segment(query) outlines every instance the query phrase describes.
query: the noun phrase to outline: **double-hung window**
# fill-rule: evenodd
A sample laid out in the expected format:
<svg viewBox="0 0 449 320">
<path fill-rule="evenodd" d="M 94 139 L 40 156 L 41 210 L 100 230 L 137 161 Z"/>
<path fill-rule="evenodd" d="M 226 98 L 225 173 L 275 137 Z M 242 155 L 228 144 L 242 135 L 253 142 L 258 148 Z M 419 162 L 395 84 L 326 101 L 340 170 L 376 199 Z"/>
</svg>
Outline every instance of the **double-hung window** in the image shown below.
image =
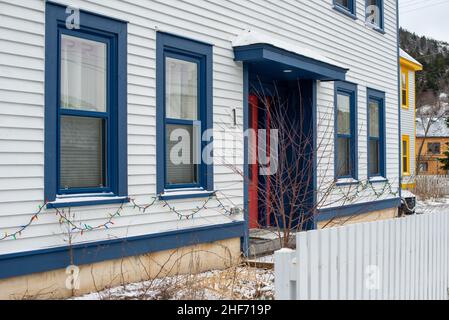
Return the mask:
<svg viewBox="0 0 449 320">
<path fill-rule="evenodd" d="M 157 58 L 157 140 L 158 194 L 163 194 L 169 191 L 184 189 L 213 191 L 212 169 L 213 165 L 207 156 L 212 156 L 203 150 L 211 141 L 210 132 L 212 128 L 212 45 L 160 32 L 157 35 L 157 45 L 158 49 Z"/>
<path fill-rule="evenodd" d="M 383 0 L 366 0 L 365 5 L 365 14 L 366 22 L 370 25 L 379 30 L 383 30 L 384 28 L 384 23 Z"/>
<path fill-rule="evenodd" d="M 352 17 L 352 18 L 356 18 L 356 0 L 334 0 L 334 8 L 339 11 Z"/>
<path fill-rule="evenodd" d="M 81 26 L 67 27 L 67 21 L 70 13 L 65 12 L 67 8 L 47 2 L 46 19 L 46 160 L 45 166 L 46 198 L 51 202 L 60 197 L 85 197 L 92 194 L 97 199 L 103 195 L 109 203 L 114 196 L 118 198 L 127 196 L 126 77 L 126 23 L 81 11 L 80 16 Z"/>
<path fill-rule="evenodd" d="M 375 90 L 369 89 L 367 90 L 368 98 L 368 163 L 369 177 L 386 177 L 385 170 L 385 120 L 385 93 Z"/>
<path fill-rule="evenodd" d="M 357 158 L 356 154 L 357 144 L 357 128 L 356 130 L 357 122 L 356 108 L 357 98 L 357 86 L 353 84 L 345 82 L 336 82 L 335 86 L 335 169 L 336 179 L 357 179 Z"/>
<path fill-rule="evenodd" d="M 404 176 L 409 176 L 410 174 L 410 136 L 406 135 L 402 135 L 402 171 Z"/>
</svg>

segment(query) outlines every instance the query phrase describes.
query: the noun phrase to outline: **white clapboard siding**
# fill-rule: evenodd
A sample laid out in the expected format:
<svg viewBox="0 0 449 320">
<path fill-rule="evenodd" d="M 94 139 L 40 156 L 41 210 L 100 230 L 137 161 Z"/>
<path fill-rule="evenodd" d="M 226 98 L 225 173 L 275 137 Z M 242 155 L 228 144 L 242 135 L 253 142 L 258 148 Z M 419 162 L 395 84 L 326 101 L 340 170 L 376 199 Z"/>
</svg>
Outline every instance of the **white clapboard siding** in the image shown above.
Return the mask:
<svg viewBox="0 0 449 320">
<path fill-rule="evenodd" d="M 282 300 L 449 300 L 449 294 L 449 238 L 449 212 L 431 214 L 417 215 L 399 219 L 352 225 L 343 227 L 306 232 L 297 234 L 297 250 L 281 250 L 275 254 L 275 278 L 276 298 Z"/>
<path fill-rule="evenodd" d="M 214 44 L 213 85 L 215 130 L 232 129 L 232 110 L 237 109 L 238 129 L 243 127 L 243 64 L 235 62 L 231 41 L 244 30 L 253 29 L 301 46 L 309 47 L 349 68 L 348 80 L 359 84 L 359 122 L 362 126 L 359 135 L 360 172 L 364 175 L 366 164 L 366 87 L 385 91 L 387 99 L 388 178 L 393 182 L 399 174 L 398 141 L 398 120 L 396 2 L 392 0 L 385 1 L 385 35 L 365 26 L 363 5 L 356 6 L 359 19 L 354 20 L 333 9 L 333 0 L 277 0 L 244 1 L 200 0 L 196 1 L 178 0 L 53 0 L 62 4 L 70 4 L 85 10 L 128 21 L 128 113 L 129 193 L 138 203 L 147 204 L 156 193 L 156 94 L 155 70 L 156 29 Z M 27 221 L 44 199 L 44 150 L 45 0 L 0 0 L 0 131 L 15 130 L 0 136 L 0 232 L 13 230 Z M 146 217 L 126 206 L 123 216 L 113 228 L 76 238 L 75 243 L 177 230 L 194 226 L 221 224 L 230 220 L 212 208 L 190 221 L 180 221 L 165 208 L 155 207 Z M 0 254 L 20 252 L 63 245 L 60 235 L 62 231 L 55 216 L 50 211 L 42 221 L 23 233 L 17 241 L 0 242 Z M 216 189 L 221 191 L 229 206 L 243 206 L 243 178 L 215 159 L 214 178 Z M 318 134 L 333 143 L 333 83 L 318 83 L 317 105 L 319 113 L 327 118 L 327 122 L 319 122 Z M 101 206 L 90 208 L 80 208 L 75 211 L 84 218 L 86 223 L 102 222 L 117 206 Z M 331 145 L 317 171 L 319 182 L 333 177 L 333 146 Z M 241 131 L 235 138 L 241 142 L 232 146 L 238 158 L 237 166 L 241 171 L 243 160 L 243 136 Z M 195 209 L 199 201 L 183 201 L 186 209 Z M 368 192 L 355 201 L 363 201 L 373 195 Z M 324 123 L 329 123 L 328 132 Z"/>
</svg>

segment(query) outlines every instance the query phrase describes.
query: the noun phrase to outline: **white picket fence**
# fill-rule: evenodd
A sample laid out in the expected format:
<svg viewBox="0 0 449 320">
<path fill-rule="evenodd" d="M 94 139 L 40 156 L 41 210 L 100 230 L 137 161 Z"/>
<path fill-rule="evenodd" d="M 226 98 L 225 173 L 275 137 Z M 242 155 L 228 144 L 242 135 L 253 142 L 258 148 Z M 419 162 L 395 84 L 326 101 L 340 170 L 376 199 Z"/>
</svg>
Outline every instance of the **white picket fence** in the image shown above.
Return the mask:
<svg viewBox="0 0 449 320">
<path fill-rule="evenodd" d="M 384 221 L 352 225 L 338 228 L 313 231 L 297 234 L 297 251 L 285 249 L 275 253 L 275 281 L 276 299 L 281 300 L 448 300 L 449 289 L 449 213 L 436 213 Z"/>
</svg>

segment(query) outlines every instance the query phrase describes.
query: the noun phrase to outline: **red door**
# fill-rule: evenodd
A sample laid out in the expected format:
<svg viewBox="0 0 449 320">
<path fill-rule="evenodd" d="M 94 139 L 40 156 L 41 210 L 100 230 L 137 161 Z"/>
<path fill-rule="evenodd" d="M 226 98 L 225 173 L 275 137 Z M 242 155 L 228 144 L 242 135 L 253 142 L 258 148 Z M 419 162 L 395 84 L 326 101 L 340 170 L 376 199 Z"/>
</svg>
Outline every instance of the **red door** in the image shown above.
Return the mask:
<svg viewBox="0 0 449 320">
<path fill-rule="evenodd" d="M 256 153 L 250 155 L 249 174 L 249 225 L 250 229 L 255 229 L 259 227 L 258 215 L 259 209 L 258 199 L 259 177 L 259 170 L 257 161 L 253 161 L 257 159 L 258 141 L 258 98 L 254 95 L 249 95 L 249 109 L 250 121 L 249 126 L 253 131 L 252 138 L 254 138 L 249 140 L 253 145 L 249 147 L 252 153 Z"/>
</svg>

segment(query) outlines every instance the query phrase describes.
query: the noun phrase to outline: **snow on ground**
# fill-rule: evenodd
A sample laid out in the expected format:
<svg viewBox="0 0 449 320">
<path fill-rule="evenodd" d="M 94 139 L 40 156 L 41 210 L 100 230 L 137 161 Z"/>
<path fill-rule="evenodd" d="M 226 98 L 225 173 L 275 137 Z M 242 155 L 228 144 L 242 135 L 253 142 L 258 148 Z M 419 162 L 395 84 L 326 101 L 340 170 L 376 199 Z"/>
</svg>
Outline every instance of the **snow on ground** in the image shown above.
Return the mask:
<svg viewBox="0 0 449 320">
<path fill-rule="evenodd" d="M 417 203 L 416 212 L 419 214 L 425 214 L 438 212 L 445 211 L 449 211 L 449 197 L 445 197 L 445 198 L 438 199 L 434 199 L 422 201 L 418 201 Z"/>
<path fill-rule="evenodd" d="M 230 268 L 224 271 L 213 271 L 204 273 L 197 275 L 186 275 L 162 278 L 144 282 L 121 286 L 90 294 L 73 299 L 76 300 L 272 300 L 274 297 L 274 272 L 270 270 L 258 269 L 246 267 Z"/>
</svg>

